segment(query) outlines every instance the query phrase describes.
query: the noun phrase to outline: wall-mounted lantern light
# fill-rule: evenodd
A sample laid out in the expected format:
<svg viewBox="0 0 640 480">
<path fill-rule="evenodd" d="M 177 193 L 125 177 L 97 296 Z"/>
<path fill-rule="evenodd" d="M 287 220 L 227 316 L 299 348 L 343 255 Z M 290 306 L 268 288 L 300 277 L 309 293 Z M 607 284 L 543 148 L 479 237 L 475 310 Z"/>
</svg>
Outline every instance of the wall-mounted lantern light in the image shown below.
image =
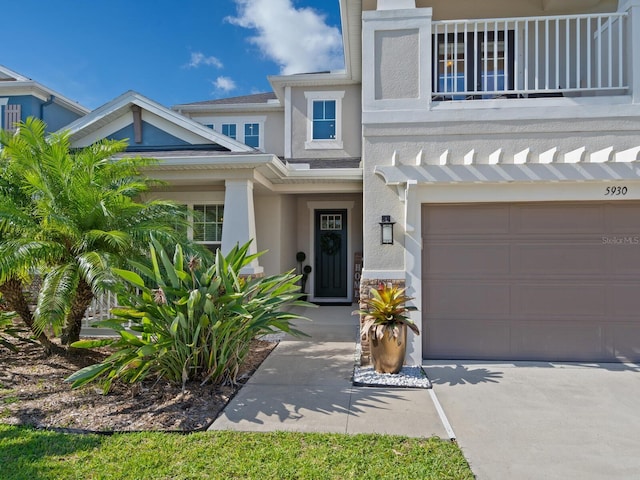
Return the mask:
<svg viewBox="0 0 640 480">
<path fill-rule="evenodd" d="M 381 244 L 386 245 L 391 245 L 394 243 L 393 236 L 393 226 L 396 222 L 391 222 L 391 217 L 388 215 L 383 215 L 380 223 L 381 229 Z"/>
</svg>

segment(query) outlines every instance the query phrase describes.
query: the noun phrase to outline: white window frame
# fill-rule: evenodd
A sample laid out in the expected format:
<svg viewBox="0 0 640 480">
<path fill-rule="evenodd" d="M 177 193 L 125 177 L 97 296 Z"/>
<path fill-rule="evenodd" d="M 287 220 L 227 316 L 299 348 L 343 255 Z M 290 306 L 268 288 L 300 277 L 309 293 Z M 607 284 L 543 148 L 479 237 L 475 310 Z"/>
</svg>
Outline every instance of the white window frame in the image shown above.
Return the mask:
<svg viewBox="0 0 640 480">
<path fill-rule="evenodd" d="M 343 149 L 342 120 L 342 103 L 345 93 L 344 91 L 313 91 L 304 93 L 307 100 L 307 140 L 305 143 L 305 149 L 309 150 L 328 149 Z M 314 101 L 335 101 L 335 112 L 336 118 L 335 135 L 335 139 L 313 139 L 313 105 Z"/>
<path fill-rule="evenodd" d="M 256 146 L 252 146 L 252 148 L 254 148 L 262 150 L 261 147 L 263 142 L 262 141 L 263 134 L 262 133 L 262 127 L 260 122 L 257 122 L 247 121 L 243 123 L 242 132 L 243 137 L 242 142 L 249 146 L 246 142 L 246 131 L 247 125 L 257 125 L 258 131 L 258 145 Z"/>
<path fill-rule="evenodd" d="M 222 245 L 222 232 L 220 237 L 220 241 L 206 241 L 194 240 L 194 207 L 198 206 L 211 207 L 216 206 L 214 207 L 224 206 L 224 202 L 191 202 L 186 205 L 189 211 L 189 224 L 187 232 L 188 239 L 193 241 L 198 244 L 202 245 L 206 247 L 213 246 L 219 249 Z M 224 230 L 224 220 L 222 223 L 223 232 Z"/>
<path fill-rule="evenodd" d="M 238 140 L 238 126 L 237 122 L 231 123 L 232 122 L 226 123 L 227 122 L 223 123 L 222 122 L 220 129 L 220 133 L 221 133 L 226 136 L 235 140 Z M 235 128 L 235 136 L 232 136 L 224 133 L 224 127 L 227 126 L 234 126 Z"/>
<path fill-rule="evenodd" d="M 263 152 L 265 151 L 265 127 L 267 116 L 209 116 L 198 119 L 203 125 L 212 124 L 214 125 L 214 130 L 219 133 L 222 133 L 222 125 L 227 124 L 236 124 L 236 141 L 244 143 L 244 124 L 258 124 L 259 128 L 259 143 L 258 147 L 251 147 Z"/>
</svg>

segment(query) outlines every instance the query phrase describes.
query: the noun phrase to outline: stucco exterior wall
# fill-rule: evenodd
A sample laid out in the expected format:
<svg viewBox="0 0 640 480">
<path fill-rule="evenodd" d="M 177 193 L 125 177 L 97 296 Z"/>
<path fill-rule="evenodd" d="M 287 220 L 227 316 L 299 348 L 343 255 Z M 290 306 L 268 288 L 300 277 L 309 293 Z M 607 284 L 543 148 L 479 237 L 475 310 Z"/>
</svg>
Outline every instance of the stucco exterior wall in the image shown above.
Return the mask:
<svg viewBox="0 0 640 480">
<path fill-rule="evenodd" d="M 361 157 L 361 90 L 359 85 L 346 85 L 344 86 L 307 87 L 298 87 L 292 88 L 291 97 L 291 117 L 292 121 L 291 144 L 292 158 L 338 158 Z M 307 112 L 308 102 L 304 92 L 345 92 L 342 101 L 342 131 L 343 149 L 308 149 L 304 146 L 308 139 L 309 124 L 308 120 L 311 113 Z"/>
<path fill-rule="evenodd" d="M 420 41 L 419 30 L 415 29 L 398 30 L 374 32 L 376 57 L 375 74 L 375 100 L 410 98 L 418 98 L 420 93 L 419 88 L 419 79 L 420 73 L 419 69 Z M 397 54 L 402 51 L 402 55 Z"/>
<path fill-rule="evenodd" d="M 443 123 L 406 124 L 401 126 L 367 126 L 364 130 L 364 180 L 365 250 L 367 254 L 364 260 L 365 270 L 401 270 L 405 268 L 403 230 L 405 211 L 403 192 L 386 185 L 382 178 L 373 173 L 376 166 L 396 164 L 415 165 L 419 156 L 423 165 L 440 165 L 446 153 L 447 164 L 463 164 L 472 157 L 474 164 L 490 163 L 490 157 L 500 150 L 500 163 L 517 163 L 515 157 L 539 164 L 539 157 L 555 148 L 554 161 L 563 161 L 566 155 L 580 157 L 581 148 L 585 148 L 585 156 L 612 147 L 618 152 L 637 147 L 640 143 L 640 111 L 636 116 L 622 117 L 551 119 L 532 119 L 515 122 L 466 121 Z M 380 234 L 378 226 L 381 215 L 390 215 L 395 223 L 395 245 L 380 245 Z"/>
<path fill-rule="evenodd" d="M 266 275 L 272 275 L 284 272 L 296 267 L 295 255 L 298 232 L 295 223 L 296 217 L 295 213 L 296 207 L 295 199 L 288 195 L 255 195 L 254 200 L 256 219 L 256 232 L 258 239 L 258 251 L 268 250 L 259 260 L 260 264 L 264 269 Z"/>
</svg>

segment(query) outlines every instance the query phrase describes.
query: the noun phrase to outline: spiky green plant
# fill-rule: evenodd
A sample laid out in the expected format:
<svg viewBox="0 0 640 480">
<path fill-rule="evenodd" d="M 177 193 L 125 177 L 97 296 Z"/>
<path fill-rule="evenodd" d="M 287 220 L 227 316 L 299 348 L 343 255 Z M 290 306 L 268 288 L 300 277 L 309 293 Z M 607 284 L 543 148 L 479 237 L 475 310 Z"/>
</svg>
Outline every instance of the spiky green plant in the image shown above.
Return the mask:
<svg viewBox="0 0 640 480">
<path fill-rule="evenodd" d="M 383 339 L 386 330 L 390 332 L 392 338 L 398 338 L 400 325 L 405 325 L 409 328 L 417 335 L 419 335 L 419 330 L 417 326 L 406 313 L 417 310 L 415 306 L 406 306 L 405 303 L 413 299 L 405 294 L 405 289 L 394 286 L 381 285 L 380 288 L 370 288 L 370 298 L 362 299 L 361 303 L 365 307 L 352 313 L 364 316 L 361 327 L 361 336 L 366 339 L 370 334 L 373 339 Z"/>
<path fill-rule="evenodd" d="M 300 335 L 305 335 L 293 327 L 290 321 L 304 317 L 285 310 L 291 307 L 310 305 L 298 300 L 301 296 L 297 282 L 299 277 L 290 272 L 279 275 L 249 279 L 240 277 L 240 270 L 259 256 L 248 254 L 249 242 L 241 247 L 236 246 L 225 256 L 218 250 L 213 266 L 206 266 L 196 258 L 186 259 L 179 244 L 176 248 L 172 259 L 155 239 L 150 246 L 150 265 L 135 263 L 135 270 L 116 270 L 117 274 L 139 293 L 132 291 L 119 297 L 123 307 L 112 311 L 116 318 L 95 324 L 101 327 L 110 327 L 118 333 L 118 339 L 77 341 L 72 347 L 87 348 L 109 345 L 117 351 L 102 362 L 82 369 L 66 379 L 76 388 L 95 380 L 102 382 L 104 392 L 108 391 L 116 378 L 133 384 L 149 376 L 163 378 L 183 386 L 190 380 L 215 383 L 236 382 L 239 368 L 249 350 L 250 342 L 260 335 L 280 331 Z"/>
</svg>

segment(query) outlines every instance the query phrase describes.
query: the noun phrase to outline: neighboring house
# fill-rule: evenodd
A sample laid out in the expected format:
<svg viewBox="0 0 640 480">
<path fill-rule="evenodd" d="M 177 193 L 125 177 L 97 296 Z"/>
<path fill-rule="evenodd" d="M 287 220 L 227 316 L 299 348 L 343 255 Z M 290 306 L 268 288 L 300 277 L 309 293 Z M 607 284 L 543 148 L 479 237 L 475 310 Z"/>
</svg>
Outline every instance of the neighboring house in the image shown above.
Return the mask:
<svg viewBox="0 0 640 480">
<path fill-rule="evenodd" d="M 0 65 L 0 129 L 12 131 L 16 123 L 23 121 L 28 117 L 36 117 L 46 122 L 49 132 L 55 131 L 89 112 L 88 109 L 50 89 L 28 78 Z"/>
</svg>

